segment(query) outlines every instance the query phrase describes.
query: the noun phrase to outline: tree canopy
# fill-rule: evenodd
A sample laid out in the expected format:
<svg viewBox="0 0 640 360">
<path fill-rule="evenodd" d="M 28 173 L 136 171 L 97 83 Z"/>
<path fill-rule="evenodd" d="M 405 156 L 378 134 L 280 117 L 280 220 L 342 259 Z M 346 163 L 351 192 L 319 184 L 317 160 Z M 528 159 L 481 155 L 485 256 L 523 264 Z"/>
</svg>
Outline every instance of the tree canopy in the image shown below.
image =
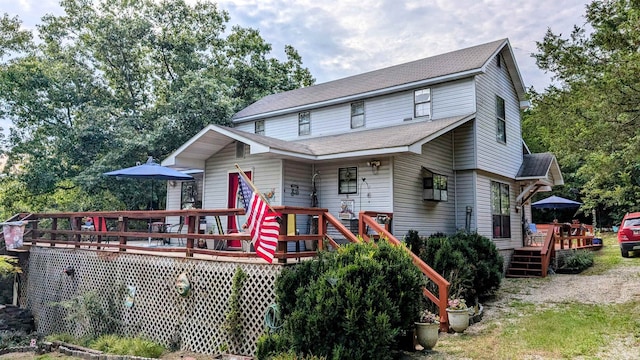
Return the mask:
<svg viewBox="0 0 640 360">
<path fill-rule="evenodd" d="M 5 14 L 0 24 L 0 116 L 12 121 L 13 127 L 4 144 L 8 150 L 10 175 L 0 185 L 19 191 L 20 201 L 4 197 L 0 203 L 0 212 L 7 215 L 17 211 L 44 211 L 56 206 L 70 206 L 65 210 L 113 209 L 117 208 L 138 209 L 148 202 L 148 192 L 143 183 L 116 184 L 101 177 L 102 172 L 134 165 L 150 156 L 161 160 L 208 124 L 229 124 L 233 113 L 266 95 L 313 84 L 314 80 L 296 50 L 288 45 L 284 50 L 285 61 L 271 57 L 272 47 L 260 35 L 258 30 L 236 26 L 226 29 L 230 20 L 227 12 L 219 9 L 212 3 L 187 4 L 182 0 L 157 2 L 148 0 L 61 0 L 64 16 L 45 15 L 38 26 L 38 36 L 20 28 L 20 20 Z M 85 199 L 77 202 L 54 201 L 61 190 Z M 107 204 L 97 198 L 110 199 Z"/>
<path fill-rule="evenodd" d="M 536 61 L 540 68 L 551 73 L 558 84 L 550 87 L 539 93 L 530 89 L 533 107 L 525 114 L 523 122 L 523 137 L 534 151 L 548 149 L 556 154 L 565 178 L 566 189 L 577 189 L 585 209 L 598 209 L 601 215 L 610 215 L 609 221 L 618 221 L 624 212 L 637 210 L 640 187 L 640 30 L 640 2 L 625 0 L 592 1 L 586 6 L 585 25 L 575 26 L 568 38 L 548 30 L 543 40 L 537 43 Z"/>
</svg>

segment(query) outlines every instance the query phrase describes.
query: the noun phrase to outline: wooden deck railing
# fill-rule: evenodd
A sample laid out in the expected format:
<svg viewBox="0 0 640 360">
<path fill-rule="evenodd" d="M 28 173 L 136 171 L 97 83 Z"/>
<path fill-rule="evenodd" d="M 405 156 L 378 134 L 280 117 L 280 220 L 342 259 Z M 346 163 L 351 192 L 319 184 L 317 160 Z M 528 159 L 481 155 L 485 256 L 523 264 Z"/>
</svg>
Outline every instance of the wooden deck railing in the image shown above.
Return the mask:
<svg viewBox="0 0 640 360">
<path fill-rule="evenodd" d="M 200 209 L 178 210 L 83 212 L 72 212 L 19 214 L 9 219 L 12 221 L 27 220 L 29 230 L 24 240 L 26 244 L 42 246 L 61 246 L 101 250 L 122 251 L 134 250 L 159 254 L 166 253 L 184 253 L 186 257 L 192 257 L 196 254 L 209 255 L 225 258 L 258 258 L 254 252 L 235 251 L 198 248 L 194 246 L 199 239 L 219 241 L 235 240 L 250 241 L 250 236 L 244 233 L 236 234 L 202 233 L 199 226 L 201 219 L 233 216 L 245 214 L 243 208 L 210 210 Z M 329 235 L 328 226 L 332 226 L 346 239 L 351 242 L 360 242 L 359 238 L 338 219 L 329 213 L 327 209 L 283 206 L 275 206 L 274 210 L 281 213 L 283 217 L 281 225 L 278 247 L 274 256 L 278 263 L 286 263 L 287 259 L 313 257 L 318 253 L 314 250 L 288 252 L 287 242 L 310 241 L 315 242 L 317 250 L 323 250 L 325 243 L 337 249 L 340 245 Z M 359 236 L 366 241 L 382 236 L 387 238 L 389 242 L 406 250 L 419 270 L 439 288 L 437 296 L 424 287 L 423 294 L 439 308 L 440 328 L 444 331 L 448 331 L 448 317 L 446 312 L 449 282 L 440 275 L 409 250 L 391 234 L 388 221 L 384 226 L 379 222 L 392 219 L 392 213 L 382 213 L 360 212 L 358 222 Z M 150 232 L 151 224 L 155 222 L 165 222 L 167 218 L 179 218 L 187 232 L 177 233 Z M 185 246 L 157 247 L 142 246 L 139 240 L 154 241 L 174 238 L 186 239 Z M 306 215 L 315 220 L 315 227 L 311 227 L 308 234 L 299 234 L 295 225 L 296 215 Z M 107 230 L 82 229 L 82 219 L 87 217 L 104 218 L 107 224 Z M 111 239 L 116 239 L 117 243 L 111 243 Z M 370 236 L 369 231 L 377 235 Z M 138 243 L 132 243 L 137 238 Z"/>
</svg>

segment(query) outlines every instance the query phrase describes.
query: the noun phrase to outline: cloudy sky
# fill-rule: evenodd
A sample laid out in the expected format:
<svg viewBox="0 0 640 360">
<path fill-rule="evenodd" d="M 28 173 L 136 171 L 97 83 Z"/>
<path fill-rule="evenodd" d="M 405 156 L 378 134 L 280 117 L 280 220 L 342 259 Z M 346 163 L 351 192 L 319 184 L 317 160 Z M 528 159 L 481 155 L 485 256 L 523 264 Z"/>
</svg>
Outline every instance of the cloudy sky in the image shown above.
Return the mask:
<svg viewBox="0 0 640 360">
<path fill-rule="evenodd" d="M 531 1 L 509 0 L 346 0 L 219 0 L 218 5 L 229 12 L 231 19 L 229 24 L 257 28 L 265 40 L 273 45 L 274 56 L 282 59 L 284 46 L 288 44 L 296 48 L 318 83 L 324 82 L 504 38 L 509 38 L 526 86 L 533 86 L 540 91 L 550 83 L 550 76 L 538 70 L 530 54 L 536 51 L 535 42 L 542 39 L 547 28 L 567 36 L 575 24 L 583 26 L 586 1 L 572 0 L 543 0 Z M 33 28 L 45 13 L 62 14 L 57 0 L 0 0 L 0 12 L 20 16 L 26 28 Z"/>
</svg>

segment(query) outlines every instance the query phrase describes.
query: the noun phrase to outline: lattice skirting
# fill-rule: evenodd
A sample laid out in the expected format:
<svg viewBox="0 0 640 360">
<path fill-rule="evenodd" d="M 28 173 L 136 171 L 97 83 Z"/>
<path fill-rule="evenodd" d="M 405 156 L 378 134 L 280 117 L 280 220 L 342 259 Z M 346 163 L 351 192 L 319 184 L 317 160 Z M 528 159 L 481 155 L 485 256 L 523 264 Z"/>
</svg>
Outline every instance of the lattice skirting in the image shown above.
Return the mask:
<svg viewBox="0 0 640 360">
<path fill-rule="evenodd" d="M 116 320 L 109 325 L 111 332 L 122 335 L 145 337 L 167 346 L 177 342 L 181 350 L 209 354 L 229 352 L 241 355 L 253 355 L 256 350 L 256 341 L 264 331 L 264 314 L 267 307 L 275 301 L 274 282 L 283 266 L 276 265 L 223 262 L 136 254 L 93 251 L 88 250 L 32 247 L 27 264 L 21 264 L 26 270 L 21 282 L 21 305 L 30 309 L 35 317 L 38 332 L 46 335 L 54 333 L 69 333 L 81 337 L 88 327 L 70 323 L 64 320 L 69 311 L 54 304 L 75 298 L 90 291 L 96 291 L 104 308 L 109 310 Z M 232 279 L 238 266 L 248 273 L 240 297 L 242 328 L 242 338 L 239 344 L 232 344 L 223 328 L 232 288 Z M 185 273 L 191 282 L 192 290 L 190 295 L 184 298 L 175 291 L 175 280 L 181 273 Z M 135 287 L 134 305 L 129 308 L 125 304 L 127 286 Z M 71 265 L 76 273 L 71 277 L 62 271 Z"/>
</svg>

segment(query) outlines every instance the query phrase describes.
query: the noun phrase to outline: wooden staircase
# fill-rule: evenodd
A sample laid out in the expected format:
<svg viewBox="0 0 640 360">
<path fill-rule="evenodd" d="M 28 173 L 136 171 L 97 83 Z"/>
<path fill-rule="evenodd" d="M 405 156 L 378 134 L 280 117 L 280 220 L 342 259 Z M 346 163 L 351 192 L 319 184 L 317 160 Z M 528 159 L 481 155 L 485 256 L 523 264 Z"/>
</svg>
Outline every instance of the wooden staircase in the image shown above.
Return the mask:
<svg viewBox="0 0 640 360">
<path fill-rule="evenodd" d="M 505 276 L 513 278 L 520 277 L 524 278 L 533 277 L 545 277 L 546 274 L 543 274 L 541 248 L 531 247 L 527 247 L 523 248 L 515 249 L 511 258 L 511 262 Z"/>
</svg>

